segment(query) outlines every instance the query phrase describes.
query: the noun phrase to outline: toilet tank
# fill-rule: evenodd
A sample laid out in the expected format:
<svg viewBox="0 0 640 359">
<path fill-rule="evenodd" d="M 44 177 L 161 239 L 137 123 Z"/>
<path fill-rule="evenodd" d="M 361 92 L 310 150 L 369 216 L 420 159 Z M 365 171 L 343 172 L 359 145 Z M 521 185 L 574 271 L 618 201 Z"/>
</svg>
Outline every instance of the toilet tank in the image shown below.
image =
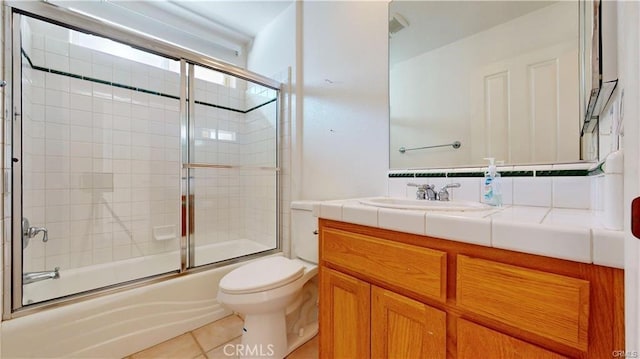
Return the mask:
<svg viewBox="0 0 640 359">
<path fill-rule="evenodd" d="M 317 233 L 318 225 L 318 218 L 312 214 L 313 205 L 318 202 L 312 201 L 293 201 L 291 204 L 291 232 L 292 254 L 293 258 L 299 258 L 312 263 L 318 263 L 318 237 Z"/>
</svg>

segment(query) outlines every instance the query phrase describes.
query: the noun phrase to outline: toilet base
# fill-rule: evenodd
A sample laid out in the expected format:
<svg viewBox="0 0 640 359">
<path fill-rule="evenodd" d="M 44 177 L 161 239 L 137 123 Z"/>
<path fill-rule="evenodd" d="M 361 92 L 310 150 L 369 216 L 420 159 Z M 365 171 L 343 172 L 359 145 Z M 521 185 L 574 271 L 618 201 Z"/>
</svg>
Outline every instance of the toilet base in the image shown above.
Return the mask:
<svg viewBox="0 0 640 359">
<path fill-rule="evenodd" d="M 306 325 L 303 329 L 302 329 L 300 333 L 290 333 L 288 336 L 288 350 L 286 356 L 292 352 L 314 337 L 318 332 L 319 326 L 317 322 Z"/>
<path fill-rule="evenodd" d="M 296 333 L 290 333 L 285 336 L 285 318 L 284 313 L 278 313 L 278 315 L 273 314 L 265 315 L 254 315 L 245 317 L 245 330 L 242 336 L 241 349 L 237 351 L 240 359 L 275 358 L 279 359 L 283 358 L 315 336 L 318 332 L 318 322 L 308 324 L 303 327 Z"/>
<path fill-rule="evenodd" d="M 243 353 L 239 353 L 241 359 L 260 358 L 284 358 L 288 353 L 286 330 L 286 323 L 284 310 L 273 313 L 246 315 L 244 325 L 242 339 L 242 348 Z"/>
</svg>

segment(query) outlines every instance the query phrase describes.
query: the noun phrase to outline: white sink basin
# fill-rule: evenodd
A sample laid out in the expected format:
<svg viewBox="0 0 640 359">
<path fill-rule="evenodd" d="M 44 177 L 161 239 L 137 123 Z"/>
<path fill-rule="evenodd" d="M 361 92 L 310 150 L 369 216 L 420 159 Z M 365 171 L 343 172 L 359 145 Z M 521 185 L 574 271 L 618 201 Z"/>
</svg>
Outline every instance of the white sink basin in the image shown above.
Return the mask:
<svg viewBox="0 0 640 359">
<path fill-rule="evenodd" d="M 419 210 L 440 211 L 479 211 L 492 209 L 493 207 L 479 202 L 463 201 L 434 201 L 400 198 L 395 198 L 385 197 L 383 198 L 376 198 L 364 199 L 359 201 L 361 204 L 378 207 L 386 208 Z"/>
</svg>

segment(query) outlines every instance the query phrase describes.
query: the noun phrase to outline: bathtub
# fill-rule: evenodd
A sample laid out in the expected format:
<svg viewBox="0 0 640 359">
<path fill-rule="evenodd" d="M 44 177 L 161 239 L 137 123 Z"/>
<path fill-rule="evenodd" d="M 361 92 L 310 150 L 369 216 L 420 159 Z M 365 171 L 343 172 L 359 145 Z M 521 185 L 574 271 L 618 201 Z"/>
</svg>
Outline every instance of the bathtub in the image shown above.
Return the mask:
<svg viewBox="0 0 640 359">
<path fill-rule="evenodd" d="M 85 357 L 120 358 L 181 334 L 231 314 L 229 310 L 221 306 L 216 299 L 219 281 L 228 272 L 240 265 L 239 263 L 192 274 L 51 309 L 2 322 L 1 333 L 2 344 L 0 356 L 5 358 L 28 357 Z M 156 273 L 152 270 L 167 266 L 167 260 L 176 261 L 176 252 L 120 261 L 77 269 L 61 270 L 59 279 L 34 283 L 24 286 L 24 299 L 37 301 L 50 297 L 51 293 L 62 295 L 78 292 L 85 286 L 108 285 L 136 278 L 145 272 Z M 248 240 L 239 240 L 198 247 L 197 254 L 201 260 L 221 258 L 222 252 L 237 254 L 240 249 L 255 248 L 254 252 L 265 250 L 264 246 Z"/>
</svg>

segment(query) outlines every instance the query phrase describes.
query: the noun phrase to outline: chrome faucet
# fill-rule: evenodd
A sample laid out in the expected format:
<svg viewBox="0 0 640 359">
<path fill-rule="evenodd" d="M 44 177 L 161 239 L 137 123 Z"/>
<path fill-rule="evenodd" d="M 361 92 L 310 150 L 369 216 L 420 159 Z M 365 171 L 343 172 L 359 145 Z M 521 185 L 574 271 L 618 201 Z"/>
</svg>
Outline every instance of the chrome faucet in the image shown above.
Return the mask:
<svg viewBox="0 0 640 359">
<path fill-rule="evenodd" d="M 416 199 L 423 200 L 436 200 L 437 198 L 437 194 L 435 191 L 435 185 L 431 185 L 425 184 L 421 185 L 414 183 L 408 183 L 407 186 L 416 187 L 417 187 L 416 195 Z"/>
<path fill-rule="evenodd" d="M 56 267 L 53 271 L 49 271 L 29 272 L 23 273 L 23 279 L 22 281 L 23 285 L 41 281 L 49 279 L 56 279 L 60 278 L 59 267 Z"/>
<path fill-rule="evenodd" d="M 406 186 L 417 187 L 416 195 L 416 199 L 423 200 L 430 200 L 449 201 L 449 194 L 447 190 L 449 188 L 457 188 L 461 187 L 461 183 L 454 183 L 448 184 L 444 186 L 437 192 L 435 190 L 435 185 L 431 184 L 432 185 L 426 184 L 421 185 L 413 183 L 408 183 Z"/>
<path fill-rule="evenodd" d="M 44 227 L 31 227 L 28 218 L 23 218 L 22 222 L 23 244 L 23 250 L 27 247 L 30 239 L 35 237 L 38 233 L 43 232 L 43 236 L 42 241 L 47 243 L 48 239 L 48 230 Z"/>
<path fill-rule="evenodd" d="M 438 199 L 441 201 L 449 201 L 449 194 L 447 190 L 449 188 L 457 188 L 461 187 L 461 183 L 452 183 L 444 186 L 438 191 Z"/>
</svg>

